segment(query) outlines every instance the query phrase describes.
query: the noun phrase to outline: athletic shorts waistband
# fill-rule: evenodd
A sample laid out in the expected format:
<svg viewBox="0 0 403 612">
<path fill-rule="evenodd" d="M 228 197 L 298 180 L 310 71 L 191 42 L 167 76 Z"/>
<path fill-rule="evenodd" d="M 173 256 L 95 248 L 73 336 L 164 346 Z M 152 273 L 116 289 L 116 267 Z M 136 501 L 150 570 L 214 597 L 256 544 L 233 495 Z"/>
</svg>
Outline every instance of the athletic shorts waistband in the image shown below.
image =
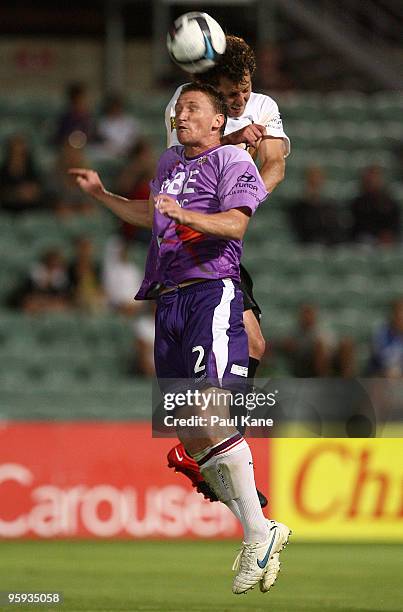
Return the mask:
<svg viewBox="0 0 403 612">
<path fill-rule="evenodd" d="M 160 295 L 159 298 L 175 294 L 179 294 L 183 295 L 205 290 L 210 289 L 216 286 L 219 287 L 224 287 L 225 285 L 224 281 L 231 281 L 236 288 L 240 287 L 239 286 L 239 282 L 232 280 L 234 279 L 225 278 L 221 279 L 217 279 L 205 280 L 196 282 L 180 287 L 181 286 L 176 287 L 171 290 Z"/>
</svg>

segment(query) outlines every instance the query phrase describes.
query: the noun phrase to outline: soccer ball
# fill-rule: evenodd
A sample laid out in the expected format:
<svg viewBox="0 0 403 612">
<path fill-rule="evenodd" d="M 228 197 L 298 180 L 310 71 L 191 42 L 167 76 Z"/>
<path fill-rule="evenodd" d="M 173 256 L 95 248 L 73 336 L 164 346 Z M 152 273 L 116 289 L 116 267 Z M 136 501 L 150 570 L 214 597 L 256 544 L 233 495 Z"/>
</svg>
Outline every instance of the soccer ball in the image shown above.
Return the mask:
<svg viewBox="0 0 403 612">
<path fill-rule="evenodd" d="M 167 47 L 172 60 L 188 73 L 201 73 L 213 67 L 225 51 L 226 45 L 226 41 L 225 34 L 220 25 L 211 17 L 207 14 L 202 12 L 189 12 L 177 18 L 167 36 Z"/>
</svg>

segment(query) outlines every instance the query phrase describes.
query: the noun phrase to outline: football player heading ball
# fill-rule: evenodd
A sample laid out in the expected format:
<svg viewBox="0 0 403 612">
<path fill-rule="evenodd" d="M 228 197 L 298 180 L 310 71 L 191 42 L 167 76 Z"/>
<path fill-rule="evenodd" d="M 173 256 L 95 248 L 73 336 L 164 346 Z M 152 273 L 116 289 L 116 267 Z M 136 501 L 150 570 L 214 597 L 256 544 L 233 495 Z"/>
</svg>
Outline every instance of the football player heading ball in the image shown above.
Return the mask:
<svg viewBox="0 0 403 612">
<path fill-rule="evenodd" d="M 237 570 L 232 589 L 235 594 L 244 593 L 258 584 L 262 592 L 269 590 L 279 572 L 279 553 L 287 543 L 290 531 L 285 525 L 264 517 L 256 494 L 252 456 L 247 442 L 229 421 L 227 400 L 215 402 L 215 390 L 232 388 L 232 384 L 244 386 L 248 360 L 248 341 L 242 321 L 243 297 L 238 285 L 242 240 L 251 217 L 268 193 L 248 153 L 230 145 L 221 146 L 220 140 L 226 120 L 226 106 L 222 95 L 207 85 L 192 84 L 185 87 L 179 97 L 175 108 L 180 145 L 172 147 L 163 153 L 159 161 L 156 177 L 151 183 L 150 202 L 132 201 L 107 192 L 96 172 L 82 168 L 70 169 L 80 187 L 101 202 L 120 217 L 136 225 L 150 225 L 150 205 L 154 205 L 152 219 L 153 230 L 144 279 L 136 299 L 157 299 L 155 358 L 156 373 L 160 384 L 164 386 L 172 378 L 189 380 L 202 387 L 207 404 L 193 404 L 192 410 L 195 416 L 218 414 L 224 417 L 224 426 L 220 428 L 197 425 L 177 429 L 178 437 L 184 441 L 210 487 L 242 524 L 244 535 L 243 546 L 232 568 Z M 240 192 L 231 189 L 241 175 L 248 173 L 252 184 Z M 194 230 L 196 237 L 185 241 L 179 236 L 182 228 Z M 175 416 L 186 421 L 188 407 L 178 405 Z M 186 248 L 190 240 L 193 249 Z"/>
<path fill-rule="evenodd" d="M 223 94 L 227 105 L 228 117 L 221 143 L 239 145 L 247 149 L 253 157 L 258 159 L 260 166 L 260 174 L 269 193 L 283 180 L 285 171 L 285 159 L 290 151 L 290 141 L 284 131 L 281 118 L 277 104 L 270 96 L 252 92 L 252 79 L 256 66 L 253 49 L 241 38 L 229 34 L 226 38 L 226 50 L 214 67 L 205 72 L 193 75 L 193 81 L 210 85 Z M 259 324 L 261 311 L 253 296 L 253 283 L 246 269 L 241 265 L 241 286 L 244 298 L 244 311 L 243 318 L 248 337 L 249 351 L 248 379 L 252 382 L 265 349 L 265 342 Z M 177 445 L 168 455 L 169 466 L 183 473 L 190 478 L 198 490 L 211 500 L 217 499 L 202 478 L 197 465 L 188 455 L 182 445 Z M 175 105 L 184 85 L 178 87 L 167 106 L 165 113 L 168 147 L 178 144 L 175 120 Z M 266 505 L 267 500 L 259 493 L 262 506 Z"/>
</svg>

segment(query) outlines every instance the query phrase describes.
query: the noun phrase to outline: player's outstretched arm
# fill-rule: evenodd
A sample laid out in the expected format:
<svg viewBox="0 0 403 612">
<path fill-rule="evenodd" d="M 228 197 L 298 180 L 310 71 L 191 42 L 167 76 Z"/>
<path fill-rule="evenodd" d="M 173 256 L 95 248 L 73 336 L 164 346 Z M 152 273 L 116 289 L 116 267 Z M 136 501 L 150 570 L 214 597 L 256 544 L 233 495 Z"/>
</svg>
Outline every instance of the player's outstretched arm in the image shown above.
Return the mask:
<svg viewBox="0 0 403 612">
<path fill-rule="evenodd" d="M 111 193 L 106 190 L 97 172 L 96 171 L 80 168 L 71 168 L 68 173 L 75 176 L 78 186 L 85 192 L 100 202 L 122 220 L 134 225 L 148 228 L 152 226 L 152 218 L 150 201 L 146 200 L 129 200 L 123 197 Z"/>
<path fill-rule="evenodd" d="M 184 209 L 179 206 L 175 199 L 164 194 L 161 194 L 156 197 L 156 207 L 159 212 L 181 224 L 189 227 L 199 232 L 228 240 L 242 240 L 248 225 L 250 216 L 250 211 L 248 207 L 233 209 L 224 212 L 211 214 L 205 214 L 194 211 Z"/>
</svg>

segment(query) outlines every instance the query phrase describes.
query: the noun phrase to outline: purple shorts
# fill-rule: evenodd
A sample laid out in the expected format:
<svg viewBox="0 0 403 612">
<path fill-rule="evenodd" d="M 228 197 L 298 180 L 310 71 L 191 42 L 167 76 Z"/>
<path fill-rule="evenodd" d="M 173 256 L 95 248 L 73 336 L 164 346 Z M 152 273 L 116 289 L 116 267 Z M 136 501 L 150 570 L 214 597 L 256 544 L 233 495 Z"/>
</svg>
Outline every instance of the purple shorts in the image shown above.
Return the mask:
<svg viewBox="0 0 403 612">
<path fill-rule="evenodd" d="M 157 379 L 187 379 L 197 384 L 210 384 L 217 386 L 229 387 L 243 385 L 247 380 L 249 354 L 247 336 L 243 322 L 243 295 L 241 290 L 231 279 L 217 279 L 195 283 L 172 291 L 159 296 L 157 302 L 155 344 L 154 349 Z"/>
</svg>

